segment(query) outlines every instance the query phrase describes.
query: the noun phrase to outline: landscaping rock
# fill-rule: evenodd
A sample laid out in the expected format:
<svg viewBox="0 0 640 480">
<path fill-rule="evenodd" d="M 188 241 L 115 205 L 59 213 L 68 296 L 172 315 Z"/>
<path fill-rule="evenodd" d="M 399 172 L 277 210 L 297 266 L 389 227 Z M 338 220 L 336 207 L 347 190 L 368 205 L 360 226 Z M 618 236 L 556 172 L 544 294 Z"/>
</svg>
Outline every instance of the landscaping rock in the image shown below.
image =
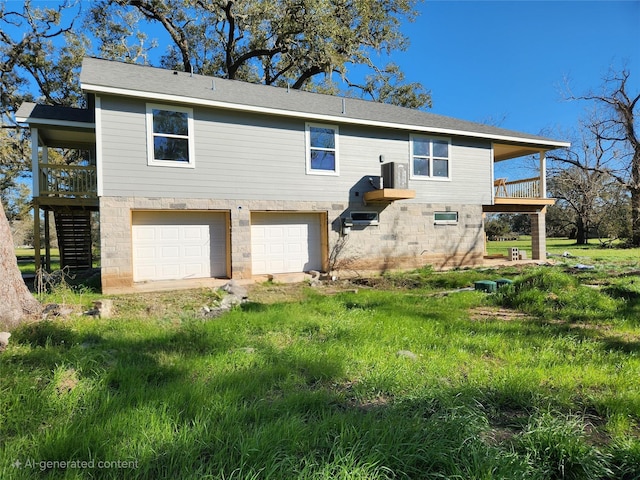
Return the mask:
<svg viewBox="0 0 640 480">
<path fill-rule="evenodd" d="M 229 296 L 234 296 L 238 298 L 243 301 L 246 301 L 248 298 L 248 293 L 246 288 L 236 283 L 236 281 L 232 280 L 227 283 L 220 288 L 229 294 Z"/>
<path fill-rule="evenodd" d="M 233 279 L 218 289 L 227 293 L 222 299 L 218 305 L 210 306 L 203 306 L 199 311 L 200 315 L 206 318 L 215 318 L 230 310 L 235 306 L 248 302 L 248 293 L 246 288 L 238 284 Z"/>
<path fill-rule="evenodd" d="M 51 317 L 59 317 L 66 318 L 70 316 L 74 313 L 74 309 L 72 306 L 61 304 L 47 304 L 44 308 L 42 314 L 42 318 L 45 320 Z"/>
<path fill-rule="evenodd" d="M 0 332 L 0 352 L 4 350 L 8 345 L 9 341 L 9 337 L 11 337 L 11 333 L 7 332 Z"/>
<path fill-rule="evenodd" d="M 309 282 L 310 286 L 312 287 L 316 287 L 320 285 L 321 283 L 320 276 L 320 272 L 315 270 L 311 270 L 310 272 L 311 278 Z"/>
<path fill-rule="evenodd" d="M 93 302 L 93 308 L 85 312 L 84 311 L 84 315 L 95 316 L 102 318 L 110 318 L 113 313 L 113 301 L 109 299 L 101 299 Z"/>
</svg>

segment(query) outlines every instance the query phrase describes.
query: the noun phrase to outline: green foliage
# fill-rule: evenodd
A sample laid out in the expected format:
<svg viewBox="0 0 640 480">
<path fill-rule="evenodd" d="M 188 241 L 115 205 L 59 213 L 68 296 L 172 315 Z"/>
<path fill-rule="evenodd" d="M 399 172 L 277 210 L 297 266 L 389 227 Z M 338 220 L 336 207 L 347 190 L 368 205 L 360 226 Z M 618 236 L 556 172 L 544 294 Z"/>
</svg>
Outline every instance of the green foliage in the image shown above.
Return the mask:
<svg viewBox="0 0 640 480">
<path fill-rule="evenodd" d="M 497 237 L 505 235 L 512 231 L 508 216 L 504 215 L 496 215 L 488 218 L 485 222 L 485 233 L 490 237 Z"/>
<path fill-rule="evenodd" d="M 289 0 L 255 0 L 244 2 L 193 2 L 185 0 L 174 0 L 162 2 L 123 2 L 115 0 L 106 0 L 93 5 L 86 23 L 100 41 L 99 50 L 103 56 L 133 62 L 146 60 L 149 51 L 157 46 L 158 42 L 149 42 L 142 21 L 156 23 L 171 41 L 163 43 L 162 67 L 253 82 L 300 88 L 335 94 L 342 90 L 345 94 L 416 108 L 430 106 L 432 96 L 418 83 L 405 83 L 403 74 L 395 64 L 375 65 L 372 59 L 378 56 L 388 56 L 407 47 L 408 40 L 400 31 L 401 22 L 415 18 L 415 0 L 369 0 L 354 2 L 315 0 L 303 3 Z M 362 82 L 352 78 L 349 71 L 362 66 L 371 73 Z M 333 79 L 333 74 L 339 79 L 337 84 Z"/>
</svg>

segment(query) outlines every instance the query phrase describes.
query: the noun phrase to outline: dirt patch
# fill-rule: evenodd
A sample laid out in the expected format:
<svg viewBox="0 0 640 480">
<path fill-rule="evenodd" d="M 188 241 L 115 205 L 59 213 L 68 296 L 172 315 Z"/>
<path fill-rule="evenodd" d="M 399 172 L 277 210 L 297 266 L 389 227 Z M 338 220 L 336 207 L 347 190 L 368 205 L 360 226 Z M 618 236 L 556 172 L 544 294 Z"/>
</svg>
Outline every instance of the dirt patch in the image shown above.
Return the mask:
<svg viewBox="0 0 640 480">
<path fill-rule="evenodd" d="M 267 282 L 248 286 L 248 297 L 250 302 L 265 304 L 270 304 L 284 302 L 295 302 L 302 301 L 308 298 L 309 292 L 316 292 L 321 295 L 334 295 L 339 293 L 348 292 L 357 293 L 358 289 L 352 281 L 346 280 L 341 281 L 329 282 L 322 282 L 311 288 L 307 282 L 287 283 L 273 283 Z"/>
<path fill-rule="evenodd" d="M 364 412 L 371 412 L 390 405 L 393 401 L 393 397 L 383 394 L 379 394 L 372 398 L 358 398 L 354 391 L 357 381 L 349 381 L 333 385 L 333 389 L 344 396 L 345 400 L 340 403 L 340 408 L 347 410 L 350 409 L 355 409 Z"/>
<path fill-rule="evenodd" d="M 79 379 L 76 370 L 72 368 L 69 368 L 62 374 L 56 384 L 55 388 L 58 395 L 63 395 L 69 393 L 75 389 L 79 382 Z"/>
<path fill-rule="evenodd" d="M 507 321 L 524 320 L 531 319 L 531 316 L 513 309 L 502 308 L 498 307 L 488 307 L 478 307 L 470 310 L 470 319 L 476 321 L 499 320 Z"/>
</svg>

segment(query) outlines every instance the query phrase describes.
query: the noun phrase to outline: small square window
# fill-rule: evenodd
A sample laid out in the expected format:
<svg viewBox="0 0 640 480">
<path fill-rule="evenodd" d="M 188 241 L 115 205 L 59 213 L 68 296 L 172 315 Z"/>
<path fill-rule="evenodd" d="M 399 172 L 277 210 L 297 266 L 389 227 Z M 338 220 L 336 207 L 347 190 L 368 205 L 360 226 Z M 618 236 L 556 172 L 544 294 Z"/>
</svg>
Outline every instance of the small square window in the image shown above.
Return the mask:
<svg viewBox="0 0 640 480">
<path fill-rule="evenodd" d="M 447 139 L 439 139 L 415 135 L 410 137 L 411 153 L 411 179 L 450 179 L 450 141 Z"/>
</svg>

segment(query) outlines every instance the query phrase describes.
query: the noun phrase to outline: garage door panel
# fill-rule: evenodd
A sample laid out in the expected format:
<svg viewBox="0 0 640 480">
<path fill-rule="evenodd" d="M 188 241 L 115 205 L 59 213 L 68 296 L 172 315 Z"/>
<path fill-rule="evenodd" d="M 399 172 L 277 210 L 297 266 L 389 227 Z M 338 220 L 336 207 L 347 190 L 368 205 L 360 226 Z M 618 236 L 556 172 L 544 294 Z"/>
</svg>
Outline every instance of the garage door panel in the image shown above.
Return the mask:
<svg viewBox="0 0 640 480">
<path fill-rule="evenodd" d="M 206 241 L 206 237 L 209 235 L 209 230 L 208 226 L 194 227 L 186 226 L 182 232 L 185 239 L 190 240 L 197 240 Z"/>
<path fill-rule="evenodd" d="M 184 271 L 186 276 L 190 276 L 195 278 L 203 276 L 204 270 L 200 264 L 185 264 L 184 267 Z"/>
<path fill-rule="evenodd" d="M 155 240 L 156 236 L 156 232 L 153 228 L 145 227 L 141 227 L 137 230 L 134 230 L 134 240 L 148 241 L 151 242 Z"/>
<path fill-rule="evenodd" d="M 162 265 L 160 268 L 160 277 L 168 279 L 174 279 L 180 275 L 180 266 L 177 264 L 173 264 L 171 265 Z"/>
<path fill-rule="evenodd" d="M 200 212 L 134 212 L 132 229 L 134 272 L 134 281 L 213 277 L 227 275 L 227 230 L 226 215 L 222 213 Z"/>
<path fill-rule="evenodd" d="M 137 272 L 138 270 L 139 275 L 144 278 L 154 278 L 157 274 L 157 270 L 155 266 L 139 266 Z"/>
<path fill-rule="evenodd" d="M 135 249 L 134 254 L 137 258 L 141 260 L 152 259 L 156 256 L 154 247 L 139 247 Z"/>
<path fill-rule="evenodd" d="M 252 218 L 251 234 L 252 238 L 252 270 L 254 274 L 300 272 L 315 269 L 320 269 L 322 264 L 320 215 L 311 213 L 253 213 Z"/>
<path fill-rule="evenodd" d="M 201 258 L 206 255 L 206 246 L 184 246 L 184 256 L 186 259 L 193 258 Z"/>
<path fill-rule="evenodd" d="M 163 228 L 158 231 L 160 240 L 178 240 L 180 237 L 180 231 L 179 227 L 173 227 L 163 226 Z"/>
</svg>

